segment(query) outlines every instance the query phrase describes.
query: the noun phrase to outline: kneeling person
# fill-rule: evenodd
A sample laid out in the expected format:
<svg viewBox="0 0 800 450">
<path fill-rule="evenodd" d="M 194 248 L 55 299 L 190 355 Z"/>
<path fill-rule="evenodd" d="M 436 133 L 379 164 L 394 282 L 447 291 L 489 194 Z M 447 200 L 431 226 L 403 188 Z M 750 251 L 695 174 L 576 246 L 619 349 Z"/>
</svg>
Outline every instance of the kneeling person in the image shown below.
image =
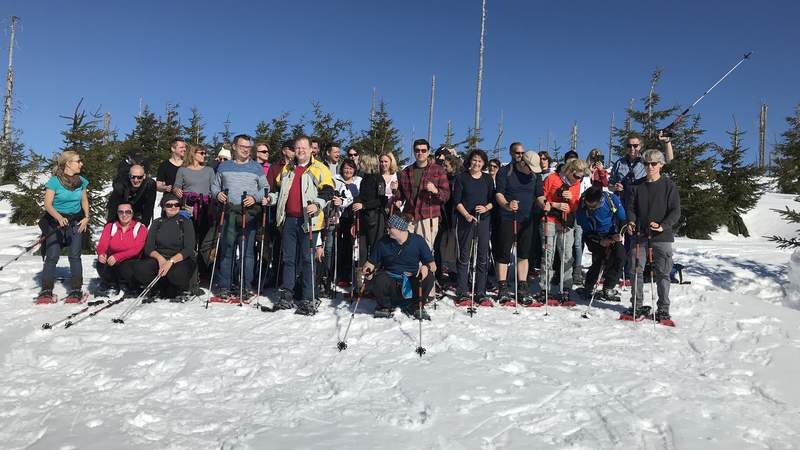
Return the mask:
<svg viewBox="0 0 800 450">
<path fill-rule="evenodd" d="M 423 237 L 408 232 L 409 220 L 394 214 L 388 221 L 388 234 L 377 242 L 362 270 L 363 275 L 371 274 L 375 269 L 379 268 L 369 282 L 377 303 L 374 317 L 391 317 L 396 304 L 404 305 L 407 312 L 416 318 L 430 320 L 429 314 L 419 307 L 418 302 L 428 298 L 433 288 L 436 267 L 431 250 Z M 422 292 L 419 296 L 420 287 Z"/>
<path fill-rule="evenodd" d="M 618 283 L 624 264 L 626 254 L 622 241 L 618 224 L 626 222 L 626 213 L 617 195 L 609 192 L 604 192 L 602 188 L 593 186 L 583 193 L 576 215 L 576 220 L 583 230 L 583 239 L 592 254 L 592 264 L 585 279 L 584 291 L 587 296 L 594 292 L 594 287 L 602 270 L 603 283 L 601 298 L 607 301 L 619 302 L 620 298 L 618 293 L 614 288 Z"/>
</svg>

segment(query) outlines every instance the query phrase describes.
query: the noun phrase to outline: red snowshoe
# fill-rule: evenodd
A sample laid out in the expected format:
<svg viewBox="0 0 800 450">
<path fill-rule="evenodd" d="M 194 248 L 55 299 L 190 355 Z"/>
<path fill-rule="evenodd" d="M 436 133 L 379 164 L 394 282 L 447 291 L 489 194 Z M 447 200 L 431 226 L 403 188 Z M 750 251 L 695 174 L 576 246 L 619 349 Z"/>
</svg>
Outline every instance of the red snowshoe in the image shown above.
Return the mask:
<svg viewBox="0 0 800 450">
<path fill-rule="evenodd" d="M 58 297 L 53 294 L 52 290 L 42 290 L 33 301 L 34 304 L 54 304 L 58 302 Z"/>
<path fill-rule="evenodd" d="M 64 300 L 64 303 L 69 304 L 77 304 L 84 303 L 88 300 L 89 296 L 89 292 L 82 292 L 75 290 L 77 291 L 72 291 L 68 293 Z"/>
</svg>

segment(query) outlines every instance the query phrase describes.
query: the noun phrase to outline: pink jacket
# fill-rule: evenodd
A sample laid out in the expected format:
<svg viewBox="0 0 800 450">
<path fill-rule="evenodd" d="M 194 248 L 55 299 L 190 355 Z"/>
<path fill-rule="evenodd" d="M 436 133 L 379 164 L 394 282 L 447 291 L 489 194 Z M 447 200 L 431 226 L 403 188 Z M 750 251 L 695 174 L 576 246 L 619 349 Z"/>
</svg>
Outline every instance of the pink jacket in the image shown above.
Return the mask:
<svg viewBox="0 0 800 450">
<path fill-rule="evenodd" d="M 133 219 L 125 232 L 119 222 L 109 223 L 105 225 L 97 246 L 97 255 L 106 254 L 113 257 L 119 262 L 138 257 L 141 253 L 144 247 L 148 232 L 147 227 Z"/>
</svg>

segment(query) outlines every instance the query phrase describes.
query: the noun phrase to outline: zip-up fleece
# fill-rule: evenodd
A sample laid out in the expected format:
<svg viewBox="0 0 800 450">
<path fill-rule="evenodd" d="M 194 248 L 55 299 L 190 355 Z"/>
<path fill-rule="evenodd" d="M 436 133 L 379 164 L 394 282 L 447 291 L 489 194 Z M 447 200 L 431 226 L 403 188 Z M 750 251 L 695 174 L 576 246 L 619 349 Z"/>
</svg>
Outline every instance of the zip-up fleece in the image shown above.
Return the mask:
<svg viewBox="0 0 800 450">
<path fill-rule="evenodd" d="M 129 224 L 127 230 L 123 230 L 122 226 L 119 222 L 109 223 L 105 225 L 97 246 L 97 255 L 104 255 L 113 256 L 117 262 L 135 258 L 139 256 L 143 249 L 147 238 L 148 232 L 147 228 L 141 223 L 132 220 Z M 114 236 L 111 236 L 111 230 L 116 227 Z"/>
</svg>

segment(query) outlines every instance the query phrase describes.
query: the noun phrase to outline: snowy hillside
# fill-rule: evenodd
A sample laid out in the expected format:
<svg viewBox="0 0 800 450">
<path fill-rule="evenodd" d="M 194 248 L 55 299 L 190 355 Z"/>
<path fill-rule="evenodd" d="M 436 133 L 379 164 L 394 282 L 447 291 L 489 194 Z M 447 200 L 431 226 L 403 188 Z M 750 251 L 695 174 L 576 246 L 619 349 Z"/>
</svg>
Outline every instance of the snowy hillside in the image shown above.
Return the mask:
<svg viewBox="0 0 800 450">
<path fill-rule="evenodd" d="M 125 303 L 67 329 L 42 330 L 40 326 L 80 309 L 80 305 L 33 305 L 42 259 L 27 255 L 0 273 L 0 447 L 7 449 L 151 449 L 418 448 L 461 449 L 604 448 L 713 449 L 754 448 L 788 449 L 800 447 L 800 302 L 796 291 L 790 301 L 785 291 L 790 278 L 800 287 L 800 257 L 795 256 L 795 271 L 789 274 L 790 251 L 779 251 L 761 235 L 794 233 L 796 227 L 782 223 L 769 209 L 791 204 L 792 197 L 768 193 L 745 220 L 754 236 L 745 240 L 720 233 L 714 241 L 678 240 L 675 259 L 686 266 L 689 285 L 672 285 L 674 328 L 616 320 L 623 305 L 596 303 L 590 320 L 581 317 L 585 304 L 573 308 L 527 309 L 515 316 L 509 308 L 481 308 L 473 318 L 444 301 L 423 326 L 424 357 L 416 356 L 420 324 L 400 314 L 389 320 L 372 319 L 373 302 L 364 300 L 350 331 L 347 351 L 336 351 L 351 312 L 347 301 L 326 299 L 316 317 L 297 316 L 288 311 L 266 314 L 249 307 L 213 305 L 206 311 L 200 301 L 179 305 L 161 302 L 141 307 L 122 325 L 110 323 Z M 0 265 L 36 238 L 37 230 L 7 224 L 8 204 L 0 204 Z M 90 257 L 84 257 L 86 280 L 95 274 Z M 58 269 L 66 275 L 66 257 Z"/>
</svg>

